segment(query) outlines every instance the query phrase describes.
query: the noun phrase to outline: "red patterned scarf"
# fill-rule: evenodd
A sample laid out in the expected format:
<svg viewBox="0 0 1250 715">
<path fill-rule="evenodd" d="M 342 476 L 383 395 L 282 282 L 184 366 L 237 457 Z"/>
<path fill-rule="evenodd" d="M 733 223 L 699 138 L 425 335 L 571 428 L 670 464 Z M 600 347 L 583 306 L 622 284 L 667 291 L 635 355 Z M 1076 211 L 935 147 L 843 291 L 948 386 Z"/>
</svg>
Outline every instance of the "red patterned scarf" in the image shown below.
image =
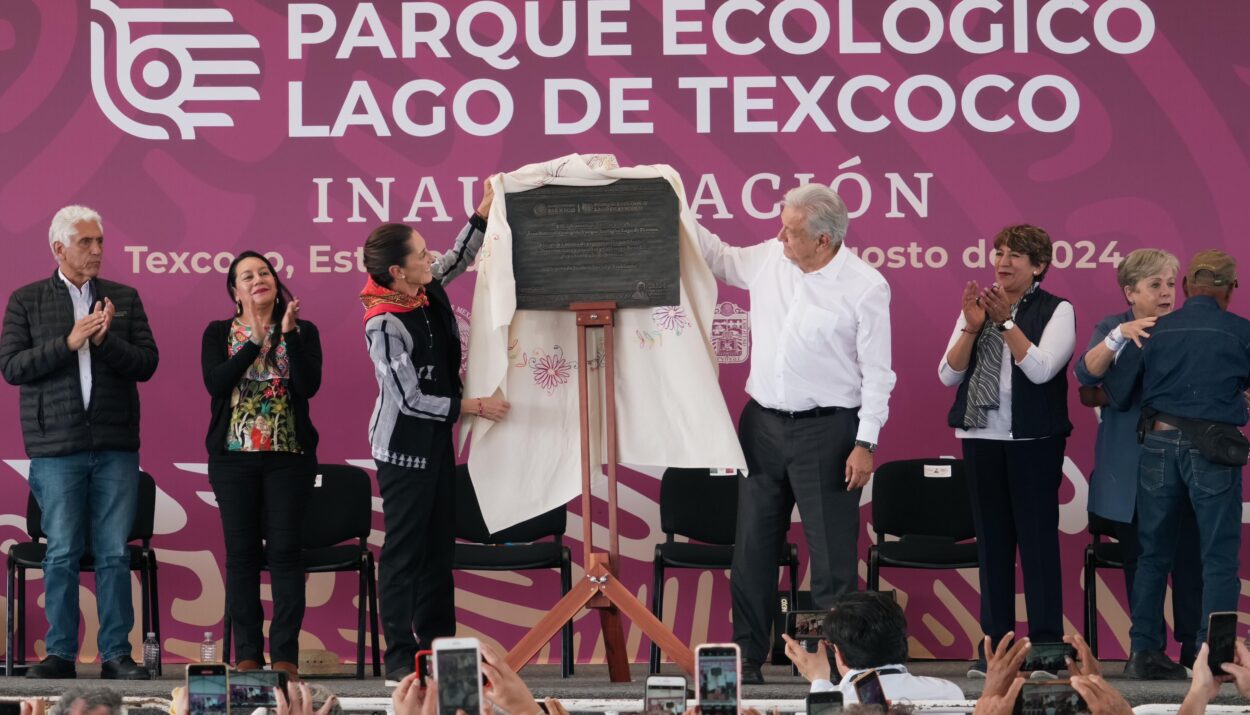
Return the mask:
<svg viewBox="0 0 1250 715">
<path fill-rule="evenodd" d="M 379 285 L 370 277 L 367 281 L 359 297 L 366 310 L 364 318 L 365 322 L 378 315 L 385 313 L 400 313 L 423 307 L 429 304 L 429 300 L 423 288 L 414 297 Z"/>
</svg>

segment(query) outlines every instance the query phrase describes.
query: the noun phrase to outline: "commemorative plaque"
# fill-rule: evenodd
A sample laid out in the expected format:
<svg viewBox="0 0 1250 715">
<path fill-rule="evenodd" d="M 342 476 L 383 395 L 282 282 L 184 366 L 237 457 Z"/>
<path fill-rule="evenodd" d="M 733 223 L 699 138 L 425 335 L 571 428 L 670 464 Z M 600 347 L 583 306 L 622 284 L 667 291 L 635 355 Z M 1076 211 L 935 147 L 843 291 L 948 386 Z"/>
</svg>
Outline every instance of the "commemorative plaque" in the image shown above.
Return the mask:
<svg viewBox="0 0 1250 715">
<path fill-rule="evenodd" d="M 513 235 L 513 271 L 516 278 L 516 309 L 565 310 L 574 302 L 615 301 L 620 309 L 680 304 L 679 201 L 666 179 L 620 180 L 608 185 L 595 187 L 551 185 L 506 196 L 508 221 Z"/>
</svg>

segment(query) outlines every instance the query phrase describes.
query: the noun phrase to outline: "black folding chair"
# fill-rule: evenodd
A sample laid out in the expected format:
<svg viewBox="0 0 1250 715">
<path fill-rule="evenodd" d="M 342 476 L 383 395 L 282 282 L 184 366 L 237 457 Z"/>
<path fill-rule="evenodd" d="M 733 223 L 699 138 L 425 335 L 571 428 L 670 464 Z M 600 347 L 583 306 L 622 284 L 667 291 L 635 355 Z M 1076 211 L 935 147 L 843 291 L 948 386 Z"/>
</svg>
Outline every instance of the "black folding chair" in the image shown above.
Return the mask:
<svg viewBox="0 0 1250 715">
<path fill-rule="evenodd" d="M 1088 529 L 1091 536 L 1091 543 L 1086 546 L 1084 554 L 1084 577 L 1085 593 L 1084 616 L 1084 636 L 1094 656 L 1098 656 L 1097 601 L 1096 574 L 1098 568 L 1124 569 L 1123 546 L 1117 541 L 1103 541 L 1104 537 L 1115 539 L 1116 533 L 1114 522 L 1089 511 L 1089 522 Z"/>
<path fill-rule="evenodd" d="M 913 459 L 886 463 L 877 468 L 872 481 L 872 503 L 873 527 L 879 542 L 869 547 L 868 590 L 880 590 L 880 568 L 885 567 L 923 569 L 950 569 L 975 568 L 979 566 L 970 496 L 963 461 L 955 459 Z M 900 538 L 886 541 L 886 535 Z"/>
<path fill-rule="evenodd" d="M 356 679 L 363 679 L 365 671 L 365 637 L 366 615 L 369 617 L 374 677 L 381 677 L 381 664 L 375 560 L 367 541 L 372 529 L 372 498 L 371 479 L 363 469 L 348 465 L 318 464 L 318 484 L 313 488 L 305 510 L 303 529 L 303 559 L 305 573 L 358 572 L 357 647 Z M 227 660 L 231 659 L 232 635 L 231 620 L 227 609 L 223 649 Z"/>
<path fill-rule="evenodd" d="M 7 621 L 5 675 L 14 675 L 15 651 L 16 662 L 25 664 L 26 655 L 26 570 L 42 570 L 42 563 L 47 552 L 46 535 L 42 528 L 42 512 L 32 492 L 27 501 L 27 532 L 32 540 L 15 544 L 10 548 L 6 562 L 7 588 Z M 139 572 L 141 599 L 141 631 L 145 634 L 152 631 L 160 643 L 160 611 L 158 597 L 157 561 L 151 542 L 154 527 L 155 483 L 151 475 L 141 471 L 138 489 L 138 502 L 134 522 L 127 541 L 140 543 L 127 545 L 131 571 Z M 89 543 L 79 565 L 79 571 L 95 572 L 94 560 Z"/>
<path fill-rule="evenodd" d="M 493 534 L 486 527 L 467 466 L 462 464 L 457 466 L 456 495 L 456 535 L 463 543 L 456 543 L 453 568 L 458 570 L 481 571 L 512 571 L 556 568 L 560 569 L 561 595 L 567 594 L 571 588 L 572 573 L 570 548 L 562 543 L 567 523 L 567 508 L 562 506 Z M 562 628 L 562 677 L 570 677 L 574 674 L 573 625 L 570 620 Z"/>
<path fill-rule="evenodd" d="M 707 570 L 729 569 L 732 564 L 736 527 L 739 476 L 713 476 L 707 468 L 668 468 L 662 478 L 660 492 L 660 521 L 666 540 L 656 546 L 653 564 L 654 574 L 651 609 L 658 619 L 662 617 L 665 570 L 672 568 Z M 795 544 L 783 543 L 778 559 L 778 566 L 789 568 L 789 604 L 797 601 L 798 553 Z M 650 674 L 659 673 L 661 659 L 659 648 L 653 641 L 650 648 Z M 693 541 L 677 542 L 675 536 L 681 536 Z"/>
</svg>

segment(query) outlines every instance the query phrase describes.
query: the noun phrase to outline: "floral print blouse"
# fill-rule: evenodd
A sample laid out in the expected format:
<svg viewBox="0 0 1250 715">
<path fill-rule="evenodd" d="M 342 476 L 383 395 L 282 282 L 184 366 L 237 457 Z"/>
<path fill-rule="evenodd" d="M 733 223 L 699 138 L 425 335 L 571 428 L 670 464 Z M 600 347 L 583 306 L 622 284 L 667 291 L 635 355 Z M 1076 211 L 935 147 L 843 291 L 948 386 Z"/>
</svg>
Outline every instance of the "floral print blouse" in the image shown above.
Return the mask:
<svg viewBox="0 0 1250 715">
<path fill-rule="evenodd" d="M 260 352 L 231 394 L 231 418 L 227 434 L 226 451 L 239 452 L 301 452 L 295 433 L 295 416 L 290 404 L 288 383 L 290 370 L 285 341 L 279 340 L 274 361 L 270 364 L 267 359 L 270 348 L 267 335 Z M 232 324 L 228 339 L 228 354 L 234 356 L 251 340 L 252 328 L 237 319 Z M 270 333 L 276 329 L 276 325 L 269 328 Z"/>
</svg>

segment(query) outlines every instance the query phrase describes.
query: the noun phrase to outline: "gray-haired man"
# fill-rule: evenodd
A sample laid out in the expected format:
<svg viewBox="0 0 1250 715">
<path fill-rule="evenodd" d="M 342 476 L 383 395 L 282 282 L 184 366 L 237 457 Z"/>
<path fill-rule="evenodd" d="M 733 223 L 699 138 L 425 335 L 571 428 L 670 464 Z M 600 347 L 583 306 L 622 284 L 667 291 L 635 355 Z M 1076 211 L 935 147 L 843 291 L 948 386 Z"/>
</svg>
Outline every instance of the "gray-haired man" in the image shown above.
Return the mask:
<svg viewBox="0 0 1250 715">
<path fill-rule="evenodd" d="M 104 678 L 147 679 L 148 672 L 132 660 L 129 634 L 134 622 L 127 542 L 137 506 L 140 403 L 136 383 L 150 379 L 158 364 L 158 354 L 141 301 L 134 288 L 98 278 L 103 251 L 102 221 L 97 213 L 80 205 L 58 210 L 49 229 L 50 246 L 59 266 L 50 277 L 18 289 L 10 296 L 0 336 L 0 371 L 8 383 L 20 386 L 21 425 L 30 465 L 29 483 L 42 511 L 48 547 L 43 564 L 48 630 L 46 640 L 47 658 L 26 671 L 31 678 L 75 678 L 79 614 L 79 566 L 89 534 L 95 566 L 99 631 L 97 639 Z"/>
<path fill-rule="evenodd" d="M 739 433 L 750 475 L 740 480 L 738 521 L 732 573 L 734 638 L 742 650 L 744 683 L 762 683 L 760 666 L 767 655 L 775 605 L 777 560 L 796 502 L 810 549 L 813 600 L 818 608 L 829 608 L 838 595 L 858 589 L 859 494 L 871 475 L 877 438 L 888 416 L 888 399 L 896 378 L 891 368 L 890 287 L 880 273 L 842 246 L 849 218 L 843 201 L 829 187 L 807 183 L 786 193 L 778 237 L 746 248 L 730 247 L 700 226 L 699 243 L 704 258 L 720 281 L 750 291 L 752 336 L 751 367 L 746 389 L 751 398 L 740 418 Z"/>
</svg>

